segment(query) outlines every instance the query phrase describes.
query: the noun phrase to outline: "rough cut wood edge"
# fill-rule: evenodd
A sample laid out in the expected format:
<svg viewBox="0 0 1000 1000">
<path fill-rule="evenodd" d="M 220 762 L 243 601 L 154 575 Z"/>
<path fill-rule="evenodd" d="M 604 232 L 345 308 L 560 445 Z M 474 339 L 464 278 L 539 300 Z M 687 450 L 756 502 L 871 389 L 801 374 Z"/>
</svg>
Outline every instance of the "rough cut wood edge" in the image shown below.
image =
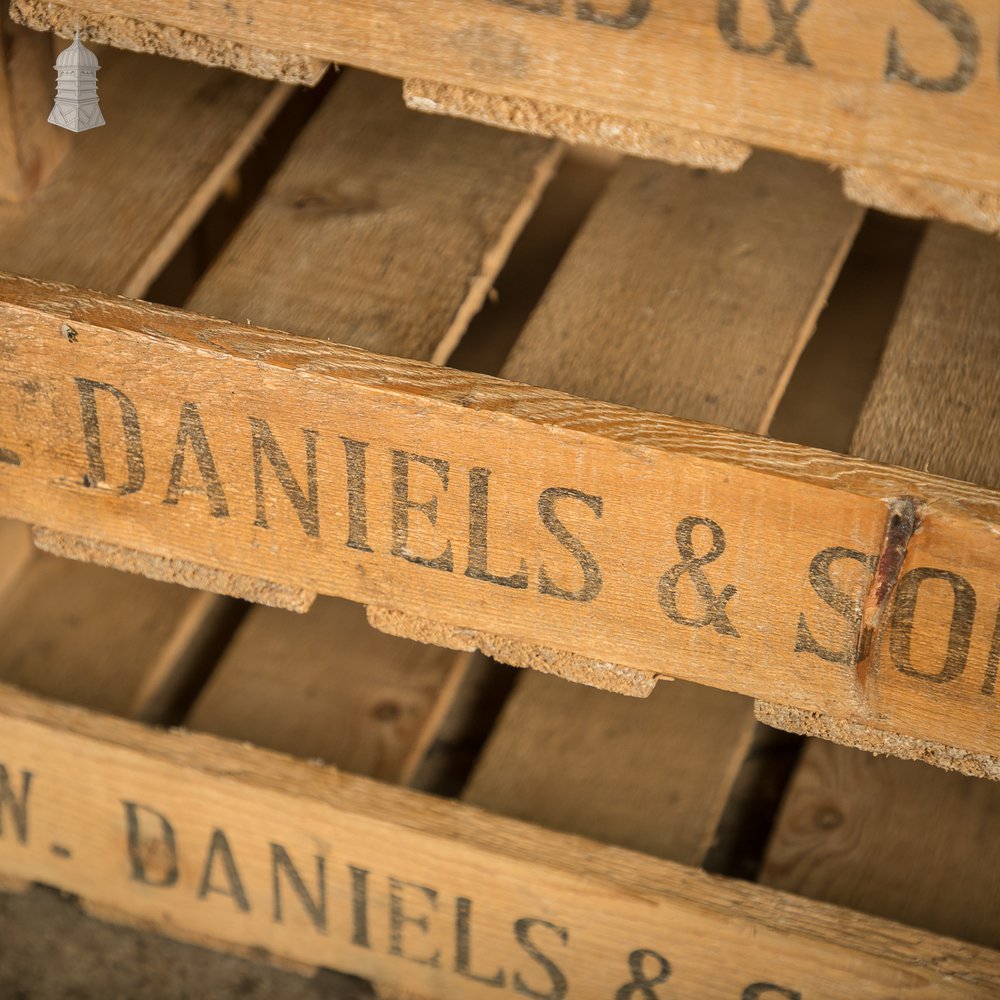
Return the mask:
<svg viewBox="0 0 1000 1000">
<path fill-rule="evenodd" d="M 975 190 L 929 179 L 897 174 L 872 168 L 853 168 L 843 170 L 843 186 L 846 197 L 860 204 L 894 214 L 914 218 L 939 219 L 961 224 L 995 235 L 1000 234 L 1000 194 Z"/>
<path fill-rule="evenodd" d="M 122 49 L 157 54 L 235 70 L 246 74 L 293 84 L 315 85 L 327 70 L 328 62 L 298 54 L 279 51 L 208 36 L 173 26 L 124 16 L 104 14 L 91 18 L 86 11 L 41 0 L 10 0 L 10 14 L 15 21 L 35 30 L 51 31 L 62 37 L 72 39 L 79 16 L 81 33 L 89 41 L 109 44 Z"/>
<path fill-rule="evenodd" d="M 29 891 L 32 883 L 30 881 L 11 875 L 0 873 L 0 893 L 6 894 L 17 895 L 23 894 Z"/>
<path fill-rule="evenodd" d="M 555 138 L 571 144 L 589 144 L 614 150 L 630 155 L 699 168 L 705 167 L 727 172 L 738 170 L 751 154 L 751 147 L 741 142 L 638 119 L 609 114 L 602 114 L 528 98 L 492 94 L 468 88 L 425 80 L 404 80 L 404 99 L 407 107 L 421 112 L 454 116 L 511 130 Z"/>
<path fill-rule="evenodd" d="M 571 653 L 547 648 L 510 638 L 466 628 L 452 626 L 401 611 L 368 605 L 366 610 L 369 624 L 390 635 L 462 651 L 478 651 L 500 662 L 522 668 L 530 668 L 593 687 L 635 697 L 648 697 L 660 677 L 613 663 L 601 662 Z"/>
<path fill-rule="evenodd" d="M 307 612 L 317 595 L 313 592 L 239 574 L 225 572 L 183 560 L 166 558 L 57 531 L 37 527 L 33 529 L 34 544 L 43 551 L 59 556 L 128 572 L 141 574 L 152 579 L 216 593 L 268 606 L 301 613 Z"/>
<path fill-rule="evenodd" d="M 1000 780 L 1000 759 L 986 753 L 974 753 L 927 740 L 923 740 L 882 731 L 817 712 L 809 712 L 771 703 L 755 701 L 755 713 L 757 720 L 774 728 L 801 735 L 818 737 L 875 754 L 888 754 L 904 759 L 917 760 L 974 777 Z"/>
<path fill-rule="evenodd" d="M 490 921 L 494 948 L 513 915 L 541 912 L 567 921 L 569 940 L 583 944 L 565 957 L 584 988 L 579 996 L 607 997 L 618 987 L 631 948 L 663 941 L 677 960 L 678 996 L 736 997 L 747 980 L 791 976 L 810 998 L 910 996 L 915 1000 L 993 996 L 1000 982 L 998 953 L 854 912 L 575 837 L 550 832 L 455 803 L 318 767 L 275 753 L 185 731 L 165 732 L 40 699 L 0 684 L 0 758 L 38 775 L 38 785 L 64 792 L 32 799 L 37 827 L 78 832 L 93 851 L 85 864 L 54 857 L 44 835 L 22 844 L 0 842 L 3 867 L 76 894 L 109 917 L 120 906 L 129 921 L 152 920 L 160 933 L 259 949 L 308 966 L 323 963 L 395 985 L 455 998 L 494 995 L 442 961 L 436 969 L 394 956 L 385 947 L 385 879 L 416 879 L 447 901 L 472 889 L 478 893 L 477 921 Z M 198 869 L 182 864 L 178 888 L 167 892 L 135 885 L 114 853 L 122 848 L 120 805 L 138 792 L 139 802 L 161 810 L 203 840 L 221 821 L 243 859 L 242 874 L 251 897 L 267 896 L 271 872 L 243 847 L 278 840 L 297 858 L 330 837 L 323 854 L 374 873 L 369 909 L 380 936 L 373 947 L 355 947 L 340 933 L 319 935 L 304 913 L 289 909 L 279 924 L 265 905 L 226 920 L 196 896 Z M 439 921 L 427 927 L 432 943 L 451 948 L 451 928 Z"/>
</svg>

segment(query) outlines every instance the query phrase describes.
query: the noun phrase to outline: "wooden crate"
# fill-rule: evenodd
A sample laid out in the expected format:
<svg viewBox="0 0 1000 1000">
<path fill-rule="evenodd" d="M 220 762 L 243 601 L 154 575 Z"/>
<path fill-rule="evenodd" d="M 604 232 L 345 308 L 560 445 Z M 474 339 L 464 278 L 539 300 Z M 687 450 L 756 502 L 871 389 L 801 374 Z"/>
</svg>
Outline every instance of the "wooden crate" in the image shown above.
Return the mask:
<svg viewBox="0 0 1000 1000">
<path fill-rule="evenodd" d="M 207 0 L 192 5 L 160 0 L 90 0 L 82 6 L 38 0 L 12 0 L 11 11 L 24 23 L 70 35 L 79 16 L 90 37 L 127 48 L 173 55 L 294 82 L 313 81 L 330 61 L 406 78 L 410 106 L 434 113 L 455 114 L 573 142 L 585 141 L 674 162 L 736 169 L 755 147 L 777 149 L 842 167 L 846 192 L 860 203 L 910 215 L 948 219 L 995 233 L 1000 229 L 999 27 L 991 0 L 896 0 L 874 5 L 861 0 L 834 3 L 722 0 L 587 0 L 439 0 L 433 3 L 348 0 L 333 5 L 315 0 Z"/>
<path fill-rule="evenodd" d="M 914 261 L 866 263 L 857 234 L 862 217 L 823 168 L 764 154 L 730 177 L 629 160 L 616 168 L 590 209 L 524 329 L 495 330 L 517 340 L 499 379 L 429 364 L 449 360 L 550 182 L 553 200 L 567 181 L 556 144 L 402 111 L 397 84 L 351 72 L 340 78 L 180 312 L 108 294 L 142 295 L 287 96 L 287 90 L 174 63 L 120 55 L 119 131 L 76 151 L 33 200 L 1 211 L 2 268 L 100 290 L 0 278 L 0 512 L 36 524 L 35 541 L 84 563 L 33 551 L 21 526 L 6 523 L 0 578 L 0 873 L 73 891 L 95 913 L 308 967 L 331 966 L 429 996 L 988 997 L 1000 987 L 996 916 L 997 862 L 986 834 L 998 809 L 995 783 L 808 741 L 758 865 L 735 864 L 751 818 L 774 803 L 762 763 L 776 746 L 753 712 L 781 725 L 995 777 L 995 449 L 996 244 L 958 227 L 931 226 Z M 847 457 L 753 435 L 797 424 L 782 398 L 810 364 L 853 373 L 866 353 L 877 371 Z M 459 798 L 434 797 L 491 674 L 476 650 L 526 667 Z M 152 149 L 174 158 L 166 192 L 136 169 Z M 840 326 L 809 344 L 833 286 Z M 142 115 L 159 74 L 164 111 Z M 184 87 L 228 99 L 180 101 Z M 650 697 L 629 700 L 564 679 Z M 191 130 L 191 102 L 206 118 Z"/>
</svg>

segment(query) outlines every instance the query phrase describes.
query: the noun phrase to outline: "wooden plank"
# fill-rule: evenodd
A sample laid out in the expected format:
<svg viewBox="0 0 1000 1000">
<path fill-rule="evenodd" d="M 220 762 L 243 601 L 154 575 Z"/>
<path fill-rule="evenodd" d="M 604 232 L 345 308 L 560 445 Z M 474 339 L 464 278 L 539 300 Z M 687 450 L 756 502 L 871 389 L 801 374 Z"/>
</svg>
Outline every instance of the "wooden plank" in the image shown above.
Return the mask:
<svg viewBox="0 0 1000 1000">
<path fill-rule="evenodd" d="M 51 38 L 13 25 L 5 8 L 0 13 L 0 201 L 22 201 L 48 180 L 69 149 L 69 134 L 64 130 L 48 125 L 47 119 L 52 106 L 54 74 L 54 56 Z"/>
<path fill-rule="evenodd" d="M 87 7 L 93 22 L 114 14 L 171 25 L 235 43 L 273 47 L 406 78 L 427 78 L 511 97 L 525 97 L 587 111 L 634 117 L 852 167 L 874 167 L 986 191 L 1000 192 L 1000 128 L 997 50 L 999 26 L 992 0 L 933 5 L 893 2 L 874 6 L 861 0 L 829 4 L 771 5 L 693 0 L 663 4 L 522 3 L 518 0 L 436 0 L 431 4 L 400 0 L 350 0 L 332 5 L 314 0 L 207 0 L 192 7 L 167 0 L 90 0 Z"/>
<path fill-rule="evenodd" d="M 489 130 L 463 122 L 429 119 L 406 111 L 399 97 L 398 83 L 368 74 L 347 73 L 322 106 L 236 236 L 197 288 L 189 307 L 240 321 L 249 317 L 257 324 L 400 356 L 444 362 L 485 299 L 502 264 L 555 169 L 562 151 L 554 143 Z"/>
<path fill-rule="evenodd" d="M 30 562 L 9 589 L 0 608 L 0 679 L 41 695 L 108 712 L 140 717 L 158 685 L 149 685 L 149 681 L 180 669 L 204 626 L 206 599 L 217 603 L 218 598 L 84 564 L 39 555 Z"/>
<path fill-rule="evenodd" d="M 769 847 L 761 879 L 766 884 L 989 947 L 1000 947 L 1000 920 L 995 903 L 1000 891 L 1000 850 L 991 834 L 1000 818 L 1000 790 L 995 783 L 929 768 L 918 762 L 874 757 L 853 749 L 811 739 L 792 782 Z"/>
<path fill-rule="evenodd" d="M 345 601 L 327 598 L 319 600 L 305 617 L 273 609 L 254 609 L 240 628 L 185 722 L 187 726 L 309 759 L 322 760 L 343 770 L 406 785 L 426 752 L 439 702 L 468 665 L 469 656 L 384 635 L 367 625 L 363 608 Z"/>
<path fill-rule="evenodd" d="M 764 431 L 860 222 L 861 211 L 843 201 L 834 178 L 817 166 L 766 155 L 757 157 L 736 177 L 707 176 L 634 160 L 622 166 L 592 213 L 511 356 L 504 373 L 511 378 L 623 404 L 721 422 L 750 431 Z M 507 815 L 698 866 L 710 847 L 734 779 L 750 745 L 754 723 L 752 705 L 744 699 L 686 683 L 662 685 L 646 703 L 580 688 L 536 674 L 522 679 L 475 772 L 466 795 L 468 801 Z M 730 317 L 740 314 L 741 336 L 732 336 Z M 778 272 L 788 280 L 762 280 Z M 613 322 L 616 336 L 604 335 Z"/>
<path fill-rule="evenodd" d="M 28 204 L 0 204 L 0 267 L 11 271 L 131 295 L 142 295 L 197 222 L 218 191 L 289 96 L 292 89 L 162 59 L 110 52 L 102 53 L 101 100 L 109 125 L 74 137 L 74 150 L 57 174 Z"/>
<path fill-rule="evenodd" d="M 0 514 L 34 519 L 40 525 L 372 604 L 393 604 L 422 617 L 505 635 L 653 674 L 662 673 L 864 723 L 874 722 L 901 734 L 995 757 L 1000 749 L 993 702 L 982 695 L 994 610 L 989 601 L 998 561 L 998 497 L 988 489 L 545 390 L 290 336 L 20 278 L 0 278 L 0 416 L 23 463 L 3 469 Z M 966 671 L 951 684 L 929 684 L 887 667 L 889 635 L 905 638 L 908 622 L 882 629 L 864 686 L 857 675 L 850 622 L 828 610 L 810 584 L 809 569 L 817 554 L 838 546 L 874 556 L 881 551 L 890 510 L 885 498 L 919 497 L 920 528 L 909 541 L 907 563 L 958 573 L 985 596 Z M 715 534 L 706 526 L 696 552 L 714 597 L 735 586 L 730 611 L 738 636 L 672 621 L 659 601 L 660 581 L 693 565 L 677 546 L 677 527 L 689 516 L 714 520 L 727 550 L 707 565 Z M 561 587 L 580 587 L 580 566 L 538 517 L 538 499 L 549 489 L 573 489 L 604 500 L 601 520 L 581 502 L 560 514 L 602 571 L 602 589 L 592 602 L 564 600 L 538 592 L 539 559 Z M 215 517 L 208 497 L 193 495 L 165 505 L 181 416 L 197 406 L 229 516 Z M 482 577 L 477 560 L 488 554 L 491 575 L 516 574 L 522 556 L 534 553 L 527 588 L 503 587 Z M 933 588 L 921 602 L 921 620 L 947 625 L 953 602 Z M 122 418 L 132 419 L 128 404 L 96 383 L 112 386 L 131 402 L 142 434 L 142 464 L 133 438 L 130 468 Z M 803 646 L 802 615 L 817 647 L 850 654 L 847 665 L 829 663 Z M 484 510 L 491 534 L 490 552 L 469 532 L 470 488 L 474 528 Z M 349 483 L 347 458 L 366 446 L 364 520 L 359 465 Z M 846 586 L 859 595 L 869 588 L 865 565 Z M 104 470 L 97 468 L 93 409 L 102 432 Z M 88 459 L 83 416 L 92 435 Z"/>
<path fill-rule="evenodd" d="M 15 580 L 33 554 L 33 549 L 30 532 L 27 526 L 12 520 L 0 519 L 0 603 L 10 583 Z"/>
<path fill-rule="evenodd" d="M 537 829 L 466 807 L 195 733 L 157 731 L 41 700 L 4 688 L 0 694 L 0 753 L 10 789 L 4 819 L 20 806 L 28 819 L 23 840 L 12 820 L 0 840 L 0 870 L 11 870 L 204 942 L 256 946 L 293 961 L 329 966 L 437 997 L 475 998 L 562 987 L 581 997 L 608 997 L 634 981 L 639 962 L 649 979 L 670 962 L 670 985 L 679 995 L 729 999 L 766 985 L 812 997 L 986 998 L 1000 989 L 1000 961 L 996 953 L 744 883 L 714 878 L 675 864 Z M 25 773 L 30 773 L 30 797 L 24 797 Z"/>
<path fill-rule="evenodd" d="M 289 83 L 311 85 L 317 83 L 327 69 L 328 62 L 284 51 L 280 44 L 270 48 L 207 37 L 197 32 L 123 15 L 93 17 L 91 13 L 65 4 L 34 0 L 11 0 L 10 12 L 20 23 L 37 30 L 50 31 L 65 38 L 71 38 L 78 24 L 89 40 L 112 44 L 117 48 L 188 60 Z"/>
<path fill-rule="evenodd" d="M 940 223 L 932 226 L 915 262 L 908 289 L 852 443 L 853 453 L 946 475 L 994 489 L 1000 484 L 1000 458 L 992 441 L 1000 419 L 1000 370 L 996 363 L 1000 341 L 994 322 L 1000 303 L 1000 258 L 996 244 L 987 237 Z M 914 683 L 941 690 L 961 684 L 972 654 L 963 637 L 972 632 L 986 653 L 981 674 L 967 688 L 966 698 L 988 704 L 994 688 L 998 649 L 997 616 L 991 610 L 976 616 L 977 601 L 990 592 L 967 582 L 963 576 L 941 577 L 925 586 L 919 558 L 911 561 L 912 546 L 896 572 L 898 582 L 891 605 L 892 631 L 900 635 L 896 622 L 916 621 L 902 629 L 911 639 L 891 648 L 887 664 Z M 994 762 L 969 758 L 894 729 L 884 721 L 899 707 L 890 688 L 879 692 L 876 714 L 864 725 L 836 713 L 799 713 L 780 704 L 758 706 L 758 717 L 782 728 L 827 737 L 865 749 L 925 760 L 976 775 L 1000 776 Z M 936 624 L 921 616 L 931 589 L 941 589 L 950 605 L 947 616 Z M 919 648 L 920 663 L 906 657 Z M 921 615 L 915 614 L 918 587 Z"/>
</svg>

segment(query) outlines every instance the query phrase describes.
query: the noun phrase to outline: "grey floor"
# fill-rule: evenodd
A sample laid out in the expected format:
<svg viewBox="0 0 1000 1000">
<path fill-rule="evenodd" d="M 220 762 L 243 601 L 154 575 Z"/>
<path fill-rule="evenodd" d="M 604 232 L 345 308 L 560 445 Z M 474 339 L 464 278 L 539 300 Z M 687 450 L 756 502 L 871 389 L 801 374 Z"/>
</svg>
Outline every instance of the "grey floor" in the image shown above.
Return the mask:
<svg viewBox="0 0 1000 1000">
<path fill-rule="evenodd" d="M 323 970 L 310 979 L 262 964 L 213 952 L 130 929 L 116 927 L 84 915 L 74 900 L 49 889 L 36 887 L 24 895 L 0 895 L 0 999 L 7 1000 L 179 1000 L 361 1000 L 374 997 L 370 987 L 358 980 Z"/>
</svg>

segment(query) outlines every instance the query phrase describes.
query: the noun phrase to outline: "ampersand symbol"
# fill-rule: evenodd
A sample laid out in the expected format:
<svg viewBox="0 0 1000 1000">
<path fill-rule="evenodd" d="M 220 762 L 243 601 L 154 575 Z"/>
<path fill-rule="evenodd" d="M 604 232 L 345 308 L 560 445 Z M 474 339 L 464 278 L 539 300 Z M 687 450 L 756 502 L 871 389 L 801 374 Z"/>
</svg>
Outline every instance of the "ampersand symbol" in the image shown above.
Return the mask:
<svg viewBox="0 0 1000 1000">
<path fill-rule="evenodd" d="M 659 583 L 659 602 L 666 614 L 676 623 L 694 627 L 702 627 L 710 625 L 722 634 L 737 638 L 741 635 L 728 618 L 725 607 L 736 593 L 736 586 L 729 584 L 717 596 L 702 567 L 718 559 L 725 552 L 725 537 L 722 528 L 711 519 L 691 516 L 679 522 L 675 535 L 678 550 L 683 560 L 675 565 L 662 576 Z M 704 612 L 700 618 L 687 617 L 681 614 L 676 605 L 676 592 L 679 581 L 685 574 L 689 576 L 698 596 L 705 604 Z M 712 535 L 712 549 L 700 556 L 696 556 L 693 541 L 694 528 L 700 525 L 708 527 Z"/>
</svg>

